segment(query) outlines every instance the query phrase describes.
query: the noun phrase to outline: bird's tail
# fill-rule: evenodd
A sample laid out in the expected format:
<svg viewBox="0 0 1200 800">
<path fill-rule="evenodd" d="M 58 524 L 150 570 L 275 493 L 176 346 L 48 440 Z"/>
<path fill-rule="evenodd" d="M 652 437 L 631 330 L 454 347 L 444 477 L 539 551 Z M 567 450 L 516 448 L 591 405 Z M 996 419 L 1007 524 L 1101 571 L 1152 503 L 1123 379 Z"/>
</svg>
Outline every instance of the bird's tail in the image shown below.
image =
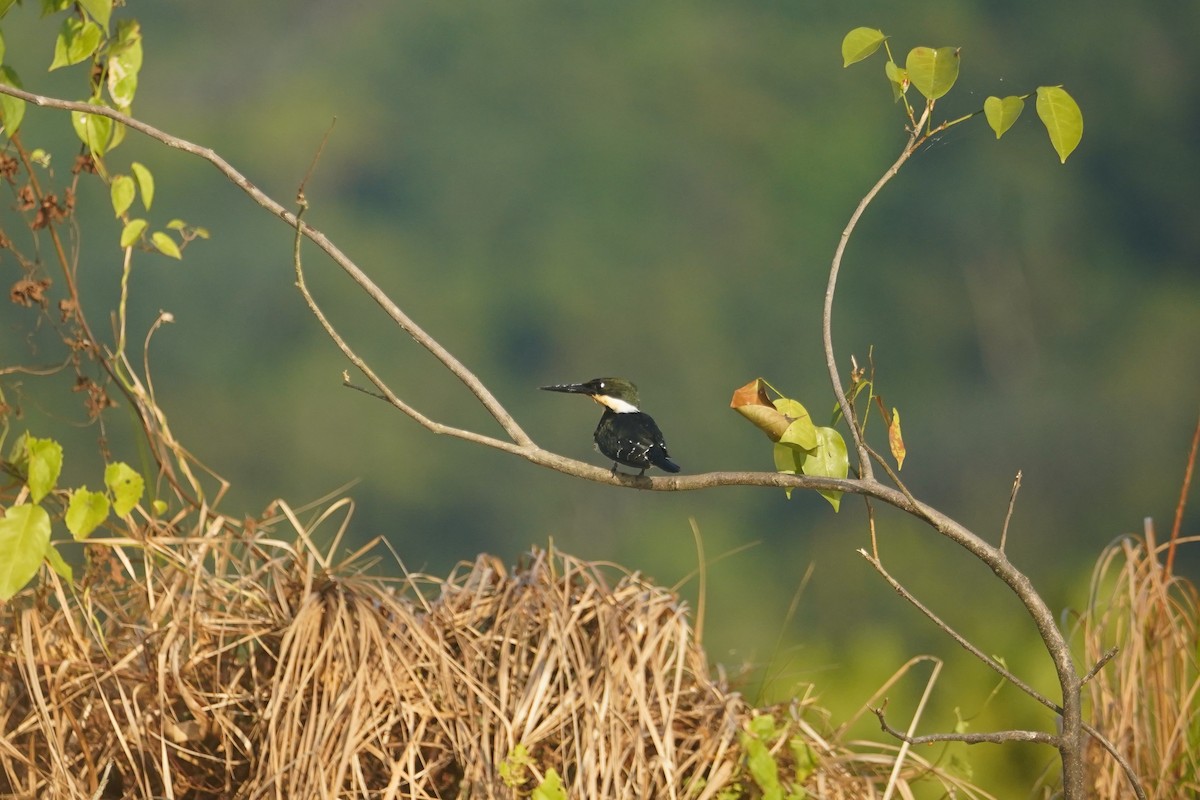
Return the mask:
<svg viewBox="0 0 1200 800">
<path fill-rule="evenodd" d="M 666 454 L 661 451 L 656 449 L 652 449 L 649 454 L 651 463 L 666 472 L 673 473 L 678 473 L 681 468 L 669 458 Z"/>
</svg>

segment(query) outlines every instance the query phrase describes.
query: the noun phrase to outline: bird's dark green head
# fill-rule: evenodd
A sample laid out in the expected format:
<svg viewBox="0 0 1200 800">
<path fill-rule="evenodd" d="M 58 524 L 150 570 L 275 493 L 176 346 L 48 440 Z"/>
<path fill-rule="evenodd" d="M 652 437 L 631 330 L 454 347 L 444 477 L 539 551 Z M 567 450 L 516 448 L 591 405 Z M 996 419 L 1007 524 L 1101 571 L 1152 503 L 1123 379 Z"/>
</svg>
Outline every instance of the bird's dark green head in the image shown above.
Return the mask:
<svg viewBox="0 0 1200 800">
<path fill-rule="evenodd" d="M 605 377 L 593 379 L 584 383 L 552 385 L 540 387 L 542 390 L 589 395 L 597 402 L 617 412 L 638 410 L 639 398 L 636 386 L 629 380 L 617 377 Z"/>
</svg>

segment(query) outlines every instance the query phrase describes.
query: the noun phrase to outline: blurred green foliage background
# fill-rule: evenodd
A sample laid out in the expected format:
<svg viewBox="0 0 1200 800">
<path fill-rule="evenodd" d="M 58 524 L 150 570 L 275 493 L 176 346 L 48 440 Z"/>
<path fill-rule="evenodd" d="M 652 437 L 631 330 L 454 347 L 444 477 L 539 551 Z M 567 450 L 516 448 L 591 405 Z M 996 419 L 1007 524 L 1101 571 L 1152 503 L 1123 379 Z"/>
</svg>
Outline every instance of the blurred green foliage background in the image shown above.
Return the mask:
<svg viewBox="0 0 1200 800">
<path fill-rule="evenodd" d="M 136 114 L 171 133 L 212 147 L 286 205 L 334 117 L 332 135 L 307 190 L 310 222 L 328 234 L 410 314 L 481 377 L 541 445 L 601 464 L 590 443 L 598 407 L 535 387 L 617 373 L 635 379 L 684 471 L 772 469 L 770 443 L 727 408 L 732 390 L 760 374 L 821 417 L 833 406 L 820 347 L 820 311 L 830 257 L 853 206 L 898 153 L 906 136 L 878 57 L 844 71 L 839 41 L 855 25 L 882 27 L 898 60 L 913 46 L 962 46 L 962 74 L 936 118 L 974 112 L 986 96 L 1031 93 L 1038 84 L 1065 84 L 1085 113 L 1084 141 L 1065 167 L 1059 164 L 1031 107 L 1000 143 L 980 117 L 943 135 L 910 162 L 867 213 L 846 254 L 833 334 L 843 365 L 874 347 L 879 390 L 902 414 L 909 455 L 902 475 L 916 494 L 995 541 L 1016 470 L 1025 473 L 1008 547 L 1054 608 L 1080 608 L 1099 548 L 1151 517 L 1168 533 L 1200 395 L 1200 234 L 1194 193 L 1200 166 L 1196 4 L 837 3 L 261 2 L 129 3 L 147 38 Z M 897 598 L 854 552 L 868 545 L 863 504 L 849 497 L 837 516 L 820 497 L 742 488 L 678 494 L 643 493 L 584 483 L 460 441 L 436 438 L 384 404 L 340 387 L 343 362 L 292 288 L 291 233 L 202 163 L 133 135 L 111 159 L 144 161 L 158 176 L 157 212 L 209 227 L 215 237 L 188 250 L 182 265 L 143 255 L 134 266 L 134 340 L 162 308 L 176 315 L 151 348 L 154 385 L 180 439 L 232 484 L 225 513 L 254 516 L 275 496 L 299 506 L 356 479 L 354 537 L 386 536 L 409 568 L 440 573 L 484 550 L 510 561 L 547 540 L 576 555 L 618 563 L 668 585 L 689 577 L 698 563 L 689 519 L 700 528 L 708 564 L 704 639 L 712 658 L 743 678 L 751 699 L 780 699 L 808 681 L 842 720 L 910 656 L 932 651 L 950 662 L 924 727 L 935 731 L 982 710 L 972 729 L 1053 723 L 1012 689 L 983 706 L 993 680 Z M 918 596 L 1054 696 L 1048 661 L 1016 601 L 980 566 L 917 524 L 883 509 L 878 518 L 882 558 Z M 330 264 L 307 252 L 307 277 L 335 324 L 402 396 L 438 420 L 500 434 L 464 390 Z M 82 267 L 93 317 L 115 298 L 121 263 L 104 191 L 81 195 Z M 14 44 L 39 23 L 28 8 L 4 22 L 9 55 L 30 90 L 79 96 L 79 81 L 45 73 L 51 33 L 28 34 L 45 52 Z M 1055 753 L 1015 746 L 968 753 L 977 775 L 994 787 L 1028 787 Z M 68 130 L 65 114 L 30 109 L 23 136 L 32 145 Z M 26 359 L 22 312 L 5 312 L 4 358 Z M 49 426 L 83 412 L 27 402 L 27 424 Z M 86 429 L 74 467 L 85 481 L 96 430 Z M 896 720 L 912 710 L 910 683 L 891 692 Z M 56 162 L 64 172 L 73 153 L 68 133 Z M 794 616 L 787 609 L 812 564 Z M 682 590 L 696 604 L 694 576 Z"/>
</svg>

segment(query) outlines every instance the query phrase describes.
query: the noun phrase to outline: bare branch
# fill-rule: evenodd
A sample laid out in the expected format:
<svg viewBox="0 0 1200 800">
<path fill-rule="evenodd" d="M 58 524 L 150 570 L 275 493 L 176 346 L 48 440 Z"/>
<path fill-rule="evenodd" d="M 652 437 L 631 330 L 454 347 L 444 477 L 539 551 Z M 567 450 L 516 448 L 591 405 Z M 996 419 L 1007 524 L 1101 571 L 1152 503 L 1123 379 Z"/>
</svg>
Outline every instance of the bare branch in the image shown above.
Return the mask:
<svg viewBox="0 0 1200 800">
<path fill-rule="evenodd" d="M 1002 529 L 999 548 L 1002 552 L 1005 551 L 1008 530 L 1015 505 L 1017 495 L 1021 486 L 1022 473 L 1019 469 L 1015 476 L 1011 491 L 1010 498 L 1005 518 Z"/>
<path fill-rule="evenodd" d="M 1060 737 L 1046 732 L 1022 730 L 1012 730 L 970 734 L 942 733 L 912 736 L 892 727 L 886 720 L 884 707 L 871 709 L 879 720 L 882 730 L 892 736 L 910 745 L 931 744 L 941 742 L 961 742 L 969 744 L 991 743 L 996 744 L 1012 742 L 1029 742 L 1045 744 L 1057 747 L 1060 745 Z"/>
<path fill-rule="evenodd" d="M 144 122 L 105 106 L 53 98 L 32 93 L 0 83 L 0 93 L 16 97 L 38 106 L 107 117 L 166 145 L 206 160 L 261 206 L 293 227 L 299 226 L 304 235 L 324 252 L 383 309 L 396 324 L 433 355 L 471 391 L 517 445 L 523 447 L 531 446 L 533 442 L 502 405 L 471 371 L 411 319 L 347 256 L 322 233 L 308 224 L 299 221 L 295 215 L 262 191 L 213 150 L 172 135 Z"/>
<path fill-rule="evenodd" d="M 873 476 L 873 470 L 852 404 L 847 398 L 842 384 L 833 348 L 832 337 L 832 313 L 837 281 L 846 246 L 863 213 L 882 188 L 893 178 L 919 145 L 918 133 L 929 113 L 928 106 L 899 157 L 860 201 L 841 234 L 831 265 L 824 302 L 822 322 L 822 333 L 827 368 L 835 396 L 842 414 L 854 438 L 862 477 L 870 480 Z"/>
<path fill-rule="evenodd" d="M 1096 676 L 1099 672 L 1105 666 L 1116 656 L 1120 649 L 1119 647 L 1114 645 L 1105 652 L 1082 679 L 1081 683 L 1086 684 Z"/>
</svg>

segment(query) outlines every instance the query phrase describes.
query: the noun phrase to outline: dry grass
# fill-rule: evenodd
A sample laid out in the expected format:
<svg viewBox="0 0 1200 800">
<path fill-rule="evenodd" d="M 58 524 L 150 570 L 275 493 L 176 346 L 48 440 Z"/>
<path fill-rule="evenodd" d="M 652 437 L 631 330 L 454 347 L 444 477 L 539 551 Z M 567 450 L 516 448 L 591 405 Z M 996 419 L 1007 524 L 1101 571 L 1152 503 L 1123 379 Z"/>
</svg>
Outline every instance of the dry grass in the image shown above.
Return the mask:
<svg viewBox="0 0 1200 800">
<path fill-rule="evenodd" d="M 677 595 L 640 578 L 554 552 L 533 550 L 513 572 L 485 556 L 439 580 L 415 574 L 391 582 L 365 574 L 369 563 L 361 552 L 336 565 L 313 543 L 312 531 L 349 507 L 339 502 L 306 527 L 281 503 L 276 517 L 238 526 L 210 511 L 132 527 L 125 538 L 89 544 L 86 572 L 72 589 L 45 571 L 41 583 L 0 610 L 0 796 L 75 798 L 525 798 L 553 769 L 571 798 L 751 798 L 763 795 L 746 770 L 745 733 L 754 711 L 711 670 Z M 836 799 L 884 796 L 898 748 L 868 743 L 849 746 L 822 735 L 809 700 L 788 708 L 772 709 L 780 736 L 768 742 L 786 786 L 799 772 L 811 796 Z M 963 797 L 985 797 L 909 754 L 890 790 L 898 797 L 913 797 L 909 780 L 931 781 Z M 797 746 L 814 754 L 815 769 L 796 765 Z M 338 552 L 341 530 L 324 552 Z"/>
<path fill-rule="evenodd" d="M 1118 654 L 1084 687 L 1090 691 L 1093 724 L 1111 740 L 1139 775 L 1149 798 L 1160 800 L 1200 796 L 1200 630 L 1200 595 L 1192 583 L 1166 569 L 1160 559 L 1171 545 L 1154 543 L 1153 529 L 1148 525 L 1145 538 L 1125 537 L 1107 548 L 1095 568 L 1088 612 L 1082 620 L 1087 663 L 1096 663 L 1111 646 L 1119 646 Z M 1094 797 L 1123 798 L 1134 796 L 1121 769 L 1097 744 L 1089 748 L 1089 766 Z M 1200 542 L 1200 538 L 1180 539 L 1175 544 Z"/>
</svg>

